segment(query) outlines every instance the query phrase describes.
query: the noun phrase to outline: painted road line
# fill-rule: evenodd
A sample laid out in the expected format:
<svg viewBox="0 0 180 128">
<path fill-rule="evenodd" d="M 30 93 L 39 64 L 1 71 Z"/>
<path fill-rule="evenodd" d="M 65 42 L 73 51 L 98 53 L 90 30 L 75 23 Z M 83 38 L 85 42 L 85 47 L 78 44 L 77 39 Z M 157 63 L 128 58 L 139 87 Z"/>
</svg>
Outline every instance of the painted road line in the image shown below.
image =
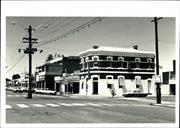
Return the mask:
<svg viewBox="0 0 180 128">
<path fill-rule="evenodd" d="M 73 106 L 71 104 L 63 103 L 58 103 L 59 105 L 66 106 Z"/>
<path fill-rule="evenodd" d="M 49 104 L 45 104 L 48 106 L 53 107 L 59 107 L 60 105 L 48 103 Z"/>
<path fill-rule="evenodd" d="M 107 106 L 114 106 L 114 104 L 101 103 L 100 104 L 100 105 Z"/>
<path fill-rule="evenodd" d="M 13 97 L 13 95 L 7 95 L 7 97 Z"/>
<path fill-rule="evenodd" d="M 31 104 L 32 106 L 37 107 L 47 107 L 45 105 L 39 104 Z"/>
<path fill-rule="evenodd" d="M 22 108 L 28 108 L 30 106 L 23 104 L 15 104 L 18 106 Z"/>
<path fill-rule="evenodd" d="M 88 105 L 97 106 L 102 106 L 99 104 L 89 103 L 85 103 Z"/>
<path fill-rule="evenodd" d="M 73 103 L 70 105 L 75 106 L 88 106 L 86 104 L 78 103 Z"/>
<path fill-rule="evenodd" d="M 6 109 L 12 109 L 12 106 L 8 105 L 6 105 Z"/>
</svg>

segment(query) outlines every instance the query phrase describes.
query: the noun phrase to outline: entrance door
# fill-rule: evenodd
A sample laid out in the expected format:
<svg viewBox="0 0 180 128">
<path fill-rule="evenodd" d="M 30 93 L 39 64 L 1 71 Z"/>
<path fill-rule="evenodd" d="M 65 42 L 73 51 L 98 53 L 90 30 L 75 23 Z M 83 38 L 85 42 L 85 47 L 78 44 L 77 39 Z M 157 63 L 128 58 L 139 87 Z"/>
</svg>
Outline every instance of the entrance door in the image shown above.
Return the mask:
<svg viewBox="0 0 180 128">
<path fill-rule="evenodd" d="M 59 86 L 61 85 L 58 83 L 56 83 L 56 92 L 59 92 L 60 90 Z"/>
<path fill-rule="evenodd" d="M 98 82 L 93 82 L 93 94 L 98 94 Z"/>
<path fill-rule="evenodd" d="M 170 95 L 175 95 L 175 84 L 170 84 Z"/>
</svg>

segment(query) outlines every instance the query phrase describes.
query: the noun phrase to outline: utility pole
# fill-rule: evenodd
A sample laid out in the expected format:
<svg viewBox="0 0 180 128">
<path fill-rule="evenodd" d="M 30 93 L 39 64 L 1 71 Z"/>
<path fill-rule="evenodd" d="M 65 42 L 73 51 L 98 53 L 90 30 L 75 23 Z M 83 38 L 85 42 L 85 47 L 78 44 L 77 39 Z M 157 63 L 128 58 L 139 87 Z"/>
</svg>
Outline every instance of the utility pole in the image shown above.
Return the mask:
<svg viewBox="0 0 180 128">
<path fill-rule="evenodd" d="M 150 21 L 155 23 L 155 44 L 156 58 L 156 77 L 160 76 L 159 75 L 159 55 L 158 40 L 158 20 L 161 20 L 162 18 L 161 16 L 160 18 L 154 17 L 154 20 Z M 160 82 L 158 82 L 160 81 L 156 82 L 156 94 L 157 96 L 156 95 L 157 104 L 161 104 L 161 91 Z"/>
<path fill-rule="evenodd" d="M 32 45 L 34 43 L 38 43 L 36 41 L 38 40 L 34 38 L 32 38 L 32 30 L 33 30 L 31 26 L 29 24 L 29 28 L 27 28 L 28 30 L 29 37 L 27 38 L 23 38 L 23 43 L 28 43 L 29 45 L 30 46 L 25 49 L 19 49 L 19 53 L 21 50 L 24 50 L 24 53 L 29 55 L 29 85 L 27 99 L 32 99 L 32 54 L 37 51 L 37 48 L 33 48 Z M 42 51 L 43 50 L 39 51 L 42 52 Z"/>
</svg>

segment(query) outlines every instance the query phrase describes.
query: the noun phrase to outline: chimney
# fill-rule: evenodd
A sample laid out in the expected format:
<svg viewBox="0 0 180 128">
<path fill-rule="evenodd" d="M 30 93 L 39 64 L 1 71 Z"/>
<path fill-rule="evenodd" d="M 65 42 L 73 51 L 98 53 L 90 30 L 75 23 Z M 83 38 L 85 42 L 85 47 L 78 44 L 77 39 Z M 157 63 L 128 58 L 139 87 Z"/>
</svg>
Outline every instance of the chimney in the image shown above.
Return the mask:
<svg viewBox="0 0 180 128">
<path fill-rule="evenodd" d="M 134 49 L 138 50 L 138 45 L 134 45 L 133 48 Z"/>
<path fill-rule="evenodd" d="M 95 45 L 94 47 L 93 45 L 93 49 L 98 49 L 99 46 Z"/>
</svg>

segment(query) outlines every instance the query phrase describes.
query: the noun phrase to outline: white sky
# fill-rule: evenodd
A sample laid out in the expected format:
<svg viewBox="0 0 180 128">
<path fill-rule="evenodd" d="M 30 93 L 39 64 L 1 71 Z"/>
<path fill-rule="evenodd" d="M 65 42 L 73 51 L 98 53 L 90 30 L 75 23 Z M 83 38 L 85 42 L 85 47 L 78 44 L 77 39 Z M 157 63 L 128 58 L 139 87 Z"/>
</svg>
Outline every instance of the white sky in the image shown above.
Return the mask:
<svg viewBox="0 0 180 128">
<path fill-rule="evenodd" d="M 55 41 L 47 45 L 37 48 L 45 50 L 41 54 L 37 52 L 33 56 L 33 72 L 35 67 L 44 64 L 46 58 L 49 53 L 53 54 L 57 52 L 66 56 L 77 55 L 80 51 L 86 50 L 90 48 L 94 45 L 104 46 L 125 47 L 131 47 L 134 45 L 138 45 L 140 50 L 151 51 L 155 51 L 154 32 L 154 23 L 150 23 L 153 17 L 105 17 L 102 21 L 91 25 L 91 26 L 66 38 Z M 6 65 L 8 70 L 12 67 L 23 54 L 23 52 L 19 53 L 17 49 L 22 48 L 26 48 L 27 44 L 20 43 L 23 37 L 25 37 L 26 33 L 22 26 L 27 27 L 31 25 L 35 28 L 42 24 L 47 24 L 52 17 L 8 17 L 6 21 Z M 163 70 L 166 71 L 172 70 L 172 60 L 175 59 L 175 18 L 167 17 L 169 18 L 164 17 L 163 19 L 159 21 L 158 27 L 159 33 L 159 48 L 160 56 L 159 54 L 160 61 L 160 65 L 163 66 Z M 57 17 L 53 19 L 55 22 L 34 36 L 39 39 L 39 42 L 51 39 L 83 24 L 93 19 L 95 17 L 72 17 L 68 19 L 65 17 Z M 7 77 L 10 78 L 13 74 L 18 73 L 20 74 L 28 70 L 28 55 L 26 55 L 14 68 L 7 73 Z M 15 25 L 11 25 L 13 21 L 19 22 Z M 59 24 L 64 20 L 66 21 L 62 24 Z"/>
</svg>

